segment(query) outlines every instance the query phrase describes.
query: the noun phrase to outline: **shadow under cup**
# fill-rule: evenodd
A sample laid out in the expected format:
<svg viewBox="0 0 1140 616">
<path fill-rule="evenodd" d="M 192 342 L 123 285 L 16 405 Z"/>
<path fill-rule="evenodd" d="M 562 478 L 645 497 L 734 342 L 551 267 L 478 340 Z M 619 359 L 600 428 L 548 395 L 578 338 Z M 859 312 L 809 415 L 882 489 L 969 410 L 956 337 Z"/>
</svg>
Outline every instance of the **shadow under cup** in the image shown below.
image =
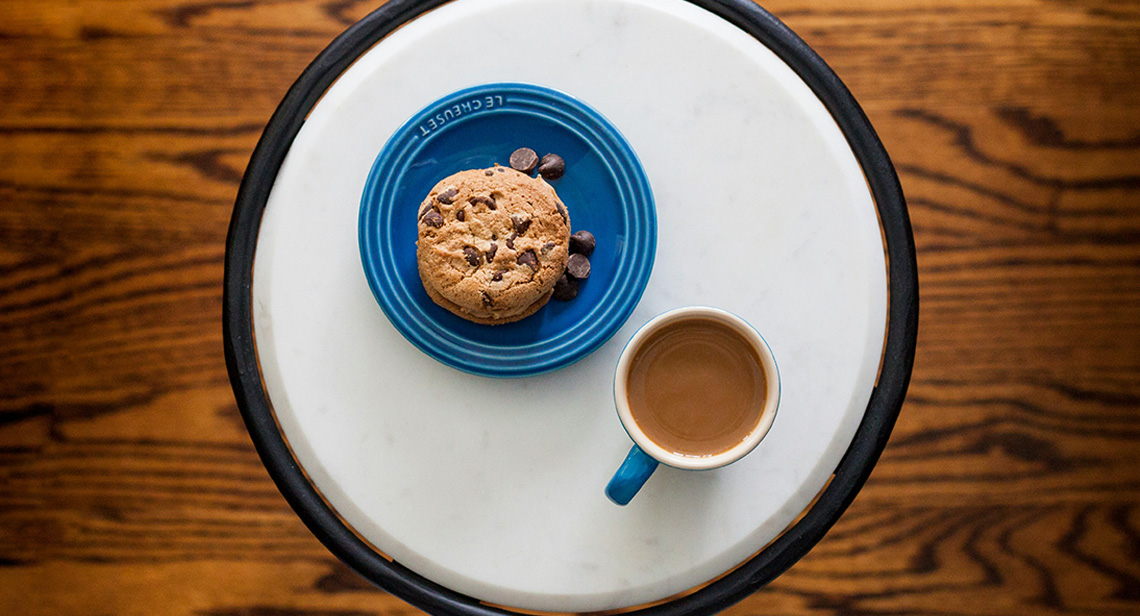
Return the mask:
<svg viewBox="0 0 1140 616">
<path fill-rule="evenodd" d="M 660 463 L 686 470 L 705 470 L 728 465 L 752 451 L 770 430 L 779 404 L 780 384 L 778 368 L 767 342 L 748 322 L 724 310 L 707 307 L 689 307 L 672 310 L 649 321 L 630 339 L 619 360 L 614 383 L 615 402 L 620 420 L 635 444 L 605 490 L 608 497 L 620 506 L 628 503 Z"/>
</svg>

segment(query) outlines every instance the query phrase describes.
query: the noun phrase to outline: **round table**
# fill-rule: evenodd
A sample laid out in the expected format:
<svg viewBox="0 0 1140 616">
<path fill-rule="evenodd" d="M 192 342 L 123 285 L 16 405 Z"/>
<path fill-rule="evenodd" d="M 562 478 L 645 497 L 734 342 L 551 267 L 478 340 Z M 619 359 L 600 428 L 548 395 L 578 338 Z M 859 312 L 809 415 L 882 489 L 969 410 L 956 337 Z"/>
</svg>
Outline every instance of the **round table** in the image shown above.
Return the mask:
<svg viewBox="0 0 1140 616">
<path fill-rule="evenodd" d="M 298 79 L 267 126 L 242 183 L 226 248 L 225 352 L 234 390 L 257 449 L 287 500 L 330 550 L 367 578 L 429 612 L 453 614 L 624 609 L 666 613 L 703 613 L 726 607 L 775 577 L 809 550 L 851 502 L 884 446 L 903 399 L 913 360 L 917 323 L 917 285 L 913 242 L 901 190 L 886 153 L 854 100 L 821 59 L 773 17 L 749 2 L 661 0 L 467 0 L 419 2 L 391 1 L 338 37 Z M 421 353 L 388 322 L 367 287 L 356 238 L 361 195 L 369 168 L 391 133 L 427 104 L 458 89 L 494 82 L 532 83 L 561 90 L 589 103 L 619 128 L 641 160 L 654 192 L 658 222 L 656 257 L 648 286 L 629 320 L 598 350 L 560 371 L 521 379 L 494 379 L 459 372 Z M 695 303 L 728 309 L 750 321 L 767 338 L 780 365 L 783 391 L 779 415 L 764 442 L 741 462 L 712 471 L 659 470 L 627 508 L 615 507 L 602 491 L 630 445 L 612 407 L 612 378 L 617 356 L 635 328 L 662 311 Z"/>
</svg>

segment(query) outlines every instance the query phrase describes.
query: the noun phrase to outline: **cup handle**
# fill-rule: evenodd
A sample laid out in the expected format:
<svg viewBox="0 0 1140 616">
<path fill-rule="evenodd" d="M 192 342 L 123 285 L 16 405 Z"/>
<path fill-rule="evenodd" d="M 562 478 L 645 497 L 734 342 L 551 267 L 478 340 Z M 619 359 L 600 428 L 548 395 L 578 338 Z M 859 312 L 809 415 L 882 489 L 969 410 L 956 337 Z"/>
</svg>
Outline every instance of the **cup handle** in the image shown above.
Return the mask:
<svg viewBox="0 0 1140 616">
<path fill-rule="evenodd" d="M 659 462 L 647 454 L 636 445 L 634 445 L 622 464 L 611 479 L 605 490 L 607 497 L 616 504 L 625 506 L 634 497 L 657 467 Z"/>
</svg>

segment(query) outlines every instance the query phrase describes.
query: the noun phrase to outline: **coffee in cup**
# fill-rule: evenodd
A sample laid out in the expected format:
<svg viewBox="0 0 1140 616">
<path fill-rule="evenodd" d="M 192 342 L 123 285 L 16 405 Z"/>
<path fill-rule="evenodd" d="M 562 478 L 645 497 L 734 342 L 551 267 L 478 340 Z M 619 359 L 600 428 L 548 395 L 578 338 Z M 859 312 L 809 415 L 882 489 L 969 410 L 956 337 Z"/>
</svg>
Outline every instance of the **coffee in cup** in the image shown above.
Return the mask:
<svg viewBox="0 0 1140 616">
<path fill-rule="evenodd" d="M 726 465 L 751 452 L 767 433 L 774 419 L 780 393 L 778 369 L 767 344 L 749 323 L 732 314 L 715 308 L 689 307 L 666 312 L 647 323 L 633 336 L 619 360 L 614 385 L 618 416 L 635 444 L 605 491 L 617 504 L 627 504 L 660 462 L 681 469 L 704 470 Z"/>
</svg>

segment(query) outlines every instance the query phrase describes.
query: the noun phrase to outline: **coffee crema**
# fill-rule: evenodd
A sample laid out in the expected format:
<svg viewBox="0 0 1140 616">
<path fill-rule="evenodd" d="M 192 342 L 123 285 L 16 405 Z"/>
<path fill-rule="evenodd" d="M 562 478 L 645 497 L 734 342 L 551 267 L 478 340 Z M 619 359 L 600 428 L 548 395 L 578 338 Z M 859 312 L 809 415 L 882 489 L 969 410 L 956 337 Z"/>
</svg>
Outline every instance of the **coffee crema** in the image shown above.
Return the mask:
<svg viewBox="0 0 1140 616">
<path fill-rule="evenodd" d="M 709 457 L 725 452 L 740 444 L 759 424 L 764 410 L 767 394 L 767 378 L 761 360 L 752 344 L 731 326 L 706 317 L 694 317 L 669 323 L 653 333 L 641 344 L 631 362 L 627 380 L 627 401 L 633 420 L 649 439 L 666 450 L 678 455 L 690 457 Z"/>
</svg>

